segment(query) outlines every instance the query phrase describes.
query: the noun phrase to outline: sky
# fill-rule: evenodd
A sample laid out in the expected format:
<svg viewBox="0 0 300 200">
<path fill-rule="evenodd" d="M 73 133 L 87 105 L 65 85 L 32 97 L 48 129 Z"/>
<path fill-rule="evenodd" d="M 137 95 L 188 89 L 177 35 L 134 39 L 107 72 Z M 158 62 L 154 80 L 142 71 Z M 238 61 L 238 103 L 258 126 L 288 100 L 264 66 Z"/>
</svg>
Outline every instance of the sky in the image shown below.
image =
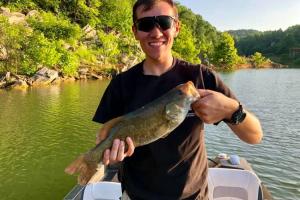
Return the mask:
<svg viewBox="0 0 300 200">
<path fill-rule="evenodd" d="M 214 26 L 220 31 L 243 29 L 253 29 L 261 31 L 274 30 L 280 29 L 284 30 L 289 27 L 300 23 L 300 0 L 175 0 L 179 3 L 191 9 L 194 13 L 199 14 L 207 21 Z"/>
</svg>

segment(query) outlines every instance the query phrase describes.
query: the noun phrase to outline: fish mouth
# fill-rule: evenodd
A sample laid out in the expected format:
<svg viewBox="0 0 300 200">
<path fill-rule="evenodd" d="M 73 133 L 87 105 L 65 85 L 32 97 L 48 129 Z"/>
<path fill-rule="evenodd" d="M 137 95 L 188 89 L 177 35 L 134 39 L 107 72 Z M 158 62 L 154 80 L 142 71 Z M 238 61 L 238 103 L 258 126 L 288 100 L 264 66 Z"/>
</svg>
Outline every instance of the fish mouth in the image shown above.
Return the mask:
<svg viewBox="0 0 300 200">
<path fill-rule="evenodd" d="M 194 101 L 195 101 L 200 98 L 200 95 L 198 91 L 194 85 L 195 84 L 191 81 L 189 81 L 187 82 L 184 84 L 182 84 L 176 87 L 180 90 L 181 90 L 181 92 L 187 96 L 189 96 L 193 102 Z"/>
</svg>

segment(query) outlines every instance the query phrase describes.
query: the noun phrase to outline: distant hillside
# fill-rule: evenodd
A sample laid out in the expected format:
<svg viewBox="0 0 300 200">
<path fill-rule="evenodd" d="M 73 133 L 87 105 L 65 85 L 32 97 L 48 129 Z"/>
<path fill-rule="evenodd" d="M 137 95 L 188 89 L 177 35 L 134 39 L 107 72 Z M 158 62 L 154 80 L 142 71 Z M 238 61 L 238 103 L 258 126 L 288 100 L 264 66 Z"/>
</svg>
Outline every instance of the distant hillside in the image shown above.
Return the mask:
<svg viewBox="0 0 300 200">
<path fill-rule="evenodd" d="M 228 31 L 235 39 L 235 46 L 238 50 L 239 55 L 249 56 L 254 54 L 256 52 L 260 52 L 265 56 L 277 62 L 284 64 L 288 64 L 292 66 L 300 66 L 300 25 L 296 25 L 290 27 L 284 31 L 281 30 L 260 32 L 253 30 L 244 30 Z"/>
<path fill-rule="evenodd" d="M 241 39 L 244 38 L 255 35 L 256 34 L 262 33 L 260 32 L 262 31 L 258 31 L 253 29 L 241 29 L 239 30 L 230 30 L 225 32 L 227 32 L 233 36 L 236 41 Z"/>
</svg>

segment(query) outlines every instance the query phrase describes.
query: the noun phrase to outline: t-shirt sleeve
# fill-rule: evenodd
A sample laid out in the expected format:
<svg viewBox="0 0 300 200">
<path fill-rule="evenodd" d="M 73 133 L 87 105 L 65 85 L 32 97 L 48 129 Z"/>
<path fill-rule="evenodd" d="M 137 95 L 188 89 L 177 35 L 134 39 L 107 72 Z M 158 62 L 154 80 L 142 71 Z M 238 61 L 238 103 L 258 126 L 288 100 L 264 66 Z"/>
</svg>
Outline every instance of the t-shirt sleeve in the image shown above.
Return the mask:
<svg viewBox="0 0 300 200">
<path fill-rule="evenodd" d="M 238 100 L 237 99 L 235 95 L 231 89 L 227 86 L 216 72 L 208 68 L 204 67 L 202 71 L 203 75 L 205 78 L 204 80 L 205 84 L 205 88 L 208 89 L 216 91 L 222 93 L 228 97 Z"/>
<path fill-rule="evenodd" d="M 121 89 L 119 81 L 116 76 L 116 78 L 112 79 L 105 91 L 102 97 L 98 107 L 92 120 L 99 123 L 104 123 L 112 119 L 121 115 L 122 115 L 123 109 L 121 102 Z"/>
</svg>

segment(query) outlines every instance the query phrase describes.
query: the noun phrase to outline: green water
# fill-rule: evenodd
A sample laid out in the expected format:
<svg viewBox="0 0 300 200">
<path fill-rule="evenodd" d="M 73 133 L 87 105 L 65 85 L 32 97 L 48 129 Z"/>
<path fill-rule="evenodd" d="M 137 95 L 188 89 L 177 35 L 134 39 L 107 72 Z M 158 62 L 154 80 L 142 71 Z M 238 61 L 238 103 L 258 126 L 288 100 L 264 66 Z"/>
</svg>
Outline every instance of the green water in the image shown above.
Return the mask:
<svg viewBox="0 0 300 200">
<path fill-rule="evenodd" d="M 68 192 L 75 182 L 75 178 L 64 174 L 64 169 L 67 164 L 80 153 L 85 151 L 94 145 L 96 129 L 100 126 L 90 120 L 98 104 L 99 99 L 108 83 L 107 81 L 93 81 L 91 82 L 79 82 L 43 88 L 36 88 L 26 91 L 1 91 L 0 96 L 0 171 L 0 199 L 14 200 L 21 199 L 35 200 L 42 199 L 46 200 L 61 199 Z"/>
<path fill-rule="evenodd" d="M 76 183 L 76 177 L 64 174 L 64 167 L 79 154 L 85 151 L 94 145 L 96 132 L 100 126 L 90 120 L 109 81 L 91 81 L 64 84 L 57 86 L 30 89 L 26 91 L 0 91 L 0 200 L 51 200 L 62 199 Z M 300 198 L 300 100 L 300 69 L 284 69 L 274 70 L 269 69 L 265 70 L 242 70 L 227 74 L 222 74 L 222 78 L 235 92 L 240 100 L 261 119 L 265 135 L 263 142 L 258 145 L 247 145 L 240 141 L 222 124 L 216 127 L 211 125 L 206 126 L 206 141 L 209 156 L 214 156 L 221 152 L 240 155 L 248 159 L 259 176 L 271 191 L 275 199 L 295 200 Z"/>
</svg>

